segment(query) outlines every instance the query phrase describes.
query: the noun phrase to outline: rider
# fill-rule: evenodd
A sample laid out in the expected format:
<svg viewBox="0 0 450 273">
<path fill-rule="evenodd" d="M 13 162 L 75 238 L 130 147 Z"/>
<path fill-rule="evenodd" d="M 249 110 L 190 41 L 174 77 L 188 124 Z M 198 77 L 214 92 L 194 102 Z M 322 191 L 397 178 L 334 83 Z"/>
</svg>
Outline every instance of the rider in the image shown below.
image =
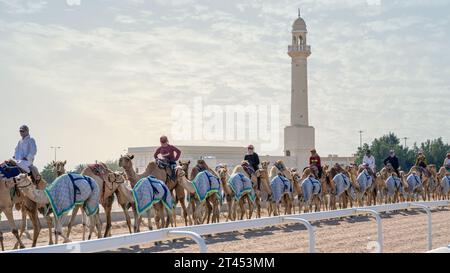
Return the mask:
<svg viewBox="0 0 450 273">
<path fill-rule="evenodd" d="M 246 148 L 248 148 L 248 153 L 245 155 L 244 160 L 248 162 L 250 165 L 255 171 L 259 169 L 260 160 L 258 155 L 255 151 L 254 153 L 254 146 L 252 145 L 250 145 Z"/>
<path fill-rule="evenodd" d="M 450 152 L 448 152 L 444 161 L 443 165 L 448 173 L 449 171 L 450 173 Z"/>
<path fill-rule="evenodd" d="M 422 177 L 423 172 L 424 173 L 429 176 L 429 173 L 427 169 L 427 162 L 426 157 L 423 152 L 424 151 L 420 150 L 416 159 L 415 165 L 419 170 Z"/>
<path fill-rule="evenodd" d="M 399 170 L 399 161 L 396 155 L 394 150 L 391 150 L 388 157 L 383 161 L 383 162 L 385 166 L 389 163 L 393 168 L 398 177 L 400 177 Z"/>
<path fill-rule="evenodd" d="M 29 127 L 25 125 L 22 125 L 19 130 L 21 138 L 18 143 L 15 149 L 15 154 L 14 152 L 13 160 L 19 168 L 28 174 L 32 173 L 32 177 L 37 180 L 39 180 L 39 174 L 37 170 L 33 165 L 34 160 L 37 153 L 37 148 L 35 140 L 30 136 L 29 131 Z"/>
<path fill-rule="evenodd" d="M 321 159 L 316 150 L 317 149 L 313 149 L 309 152 L 311 152 L 311 155 L 309 160 L 310 166 L 314 166 L 317 168 L 318 172 L 317 178 L 318 176 L 319 180 L 322 176 L 322 172 L 323 172 L 321 164 Z"/>
<path fill-rule="evenodd" d="M 175 169 L 177 165 L 176 161 L 180 158 L 181 154 L 181 151 L 177 148 L 174 146 L 170 145 L 167 136 L 161 136 L 160 139 L 161 146 L 155 151 L 154 156 L 155 160 L 162 160 L 170 166 L 171 172 L 171 178 L 173 181 L 176 177 L 176 173 Z"/>
<path fill-rule="evenodd" d="M 370 150 L 368 150 L 367 149 L 366 154 L 363 159 L 363 165 L 364 167 L 366 163 L 367 165 L 369 174 L 373 176 L 376 172 L 376 162 L 374 156 L 372 155 Z"/>
</svg>

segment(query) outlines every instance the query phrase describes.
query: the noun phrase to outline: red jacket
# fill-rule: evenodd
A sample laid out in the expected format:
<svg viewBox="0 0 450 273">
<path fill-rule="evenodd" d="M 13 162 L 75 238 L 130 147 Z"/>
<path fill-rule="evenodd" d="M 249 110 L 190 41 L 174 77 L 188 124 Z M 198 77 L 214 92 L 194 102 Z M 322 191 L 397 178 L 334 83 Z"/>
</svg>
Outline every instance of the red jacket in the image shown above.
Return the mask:
<svg viewBox="0 0 450 273">
<path fill-rule="evenodd" d="M 309 161 L 310 163 L 310 165 L 314 165 L 318 167 L 322 166 L 321 165 L 321 161 L 320 156 L 316 155 L 318 156 L 311 156 Z"/>
<path fill-rule="evenodd" d="M 172 161 L 176 161 L 180 158 L 181 154 L 181 151 L 177 148 L 175 146 L 169 145 L 166 147 L 159 147 L 155 152 L 154 157 L 155 159 L 158 158 L 158 155 L 161 154 L 162 158 Z M 176 152 L 176 156 L 175 154 Z"/>
</svg>

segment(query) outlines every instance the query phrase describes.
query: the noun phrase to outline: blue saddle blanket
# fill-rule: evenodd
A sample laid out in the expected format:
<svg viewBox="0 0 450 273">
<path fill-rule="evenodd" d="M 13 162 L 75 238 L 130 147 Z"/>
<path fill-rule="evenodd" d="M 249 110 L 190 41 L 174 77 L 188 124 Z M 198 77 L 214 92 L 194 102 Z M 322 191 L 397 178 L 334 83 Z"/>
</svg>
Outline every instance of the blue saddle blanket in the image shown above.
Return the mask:
<svg viewBox="0 0 450 273">
<path fill-rule="evenodd" d="M 203 171 L 199 173 L 198 173 L 192 182 L 193 186 L 195 189 L 197 198 L 202 202 L 204 202 L 207 196 L 208 196 L 212 193 L 215 193 L 219 199 L 220 201 L 221 197 L 221 186 L 219 178 L 207 171 Z"/>
<path fill-rule="evenodd" d="M 12 178 L 17 176 L 22 173 L 21 172 L 20 168 L 16 166 L 10 166 L 6 164 L 2 164 L 1 166 L 0 164 L 0 172 L 3 176 L 3 177 L 7 179 Z"/>
<path fill-rule="evenodd" d="M 242 173 L 236 173 L 229 178 L 228 183 L 235 195 L 235 199 L 238 200 L 245 194 L 249 196 L 251 201 L 254 202 L 256 198 L 256 195 L 254 190 L 252 181 Z"/>
<path fill-rule="evenodd" d="M 174 206 L 174 201 L 168 187 L 164 183 L 153 176 L 149 176 L 141 179 L 137 183 L 132 190 L 132 194 L 135 201 L 137 211 L 139 215 L 143 214 L 155 204 L 161 201 L 165 207 L 171 212 Z"/>
</svg>

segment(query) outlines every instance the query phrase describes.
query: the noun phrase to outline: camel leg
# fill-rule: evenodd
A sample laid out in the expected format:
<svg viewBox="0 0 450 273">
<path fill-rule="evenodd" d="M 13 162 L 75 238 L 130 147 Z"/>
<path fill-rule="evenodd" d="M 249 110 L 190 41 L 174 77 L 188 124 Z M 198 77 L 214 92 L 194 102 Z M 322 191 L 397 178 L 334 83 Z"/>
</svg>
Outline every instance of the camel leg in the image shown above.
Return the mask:
<svg viewBox="0 0 450 273">
<path fill-rule="evenodd" d="M 72 211 L 71 218 L 69 223 L 67 227 L 67 237 L 70 237 L 70 234 L 74 223 L 79 209 L 81 207 L 77 205 L 77 207 L 76 205 Z"/>
<path fill-rule="evenodd" d="M 95 225 L 97 230 L 97 234 L 98 238 L 102 238 L 102 225 L 100 217 L 100 215 L 99 211 L 94 215 Z"/>
<path fill-rule="evenodd" d="M 248 218 L 246 219 L 251 219 L 253 214 L 253 209 L 254 209 L 252 201 L 251 201 L 249 196 L 247 194 L 247 199 L 249 207 L 249 208 L 248 212 L 249 210 Z"/>
<path fill-rule="evenodd" d="M 129 231 L 130 235 L 133 232 L 132 229 L 131 219 L 127 209 L 126 206 L 126 204 L 122 204 L 120 205 L 122 209 L 125 216 L 126 221 Z"/>
<path fill-rule="evenodd" d="M 259 197 L 256 201 L 257 214 L 257 218 L 261 218 L 261 200 Z"/>
<path fill-rule="evenodd" d="M 207 219 L 207 224 L 209 224 L 211 219 L 212 209 L 213 209 L 209 199 L 211 198 L 209 196 L 206 201 L 205 199 L 205 204 L 207 209 L 207 213 L 206 216 L 207 214 L 206 221 Z"/>
<path fill-rule="evenodd" d="M 148 225 L 149 230 L 151 231 L 153 230 L 152 221 L 152 212 L 151 214 L 152 209 L 148 209 L 147 211 Z"/>
<path fill-rule="evenodd" d="M 244 202 L 244 198 L 241 197 L 240 201 L 239 199 L 239 206 L 241 211 L 240 212 L 240 218 L 238 219 L 243 220 L 245 212 L 247 211 L 245 211 Z"/>
<path fill-rule="evenodd" d="M 35 211 L 29 211 L 28 213 L 33 225 L 33 236 L 32 247 L 35 247 L 37 243 L 38 238 L 41 230 L 41 228 L 38 216 L 37 210 L 33 210 Z"/>
<path fill-rule="evenodd" d="M 182 210 L 184 221 L 185 219 L 185 225 L 188 226 L 188 211 L 186 207 L 186 205 L 184 201 L 184 198 L 183 200 L 179 200 Z M 175 228 L 176 226 L 176 220 L 175 222 Z"/>
<path fill-rule="evenodd" d="M 7 209 L 9 210 L 5 210 L 4 212 L 6 216 L 10 227 L 11 227 L 13 235 L 16 237 L 18 243 L 20 248 L 25 248 L 24 244 L 23 244 L 19 235 L 19 233 L 14 220 L 13 215 L 12 209 Z"/>
<path fill-rule="evenodd" d="M 106 219 L 106 224 L 105 231 L 103 237 L 110 237 L 111 235 L 112 221 L 111 216 L 112 208 L 113 198 L 109 197 L 105 200 L 104 204 L 102 204 L 104 208 Z"/>
</svg>

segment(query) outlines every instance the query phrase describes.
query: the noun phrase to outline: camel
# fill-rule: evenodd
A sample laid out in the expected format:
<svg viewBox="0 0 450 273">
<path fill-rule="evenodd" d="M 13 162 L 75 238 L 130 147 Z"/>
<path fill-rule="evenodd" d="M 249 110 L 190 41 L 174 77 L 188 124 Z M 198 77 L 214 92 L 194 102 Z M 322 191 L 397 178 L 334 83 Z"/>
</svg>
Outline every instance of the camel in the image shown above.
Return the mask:
<svg viewBox="0 0 450 273">
<path fill-rule="evenodd" d="M 23 201 L 23 197 L 16 194 L 18 190 L 13 180 L 14 179 L 6 179 L 0 175 L 0 215 L 3 211 L 7 219 L 13 235 L 14 235 L 20 248 L 25 248 L 24 244 L 22 243 L 21 236 L 19 236 L 19 232 L 15 223 L 13 215 L 13 209 L 16 204 L 20 205 Z M 40 231 L 40 226 L 33 221 L 34 232 L 34 236 L 37 237 Z M 3 233 L 0 229 L 0 244 L 3 252 L 4 250 L 4 242 Z M 38 222 L 37 213 L 32 213 L 29 217 Z M 32 244 L 35 244 L 34 239 Z"/>
<path fill-rule="evenodd" d="M 396 203 L 400 201 L 402 201 L 402 195 L 404 195 L 404 187 L 405 189 L 404 181 L 403 181 L 400 176 L 399 178 L 395 172 L 392 172 L 390 176 L 386 179 L 385 184 L 385 191 L 383 194 L 385 197 L 385 203 L 387 204 L 392 203 Z"/>
<path fill-rule="evenodd" d="M 173 191 L 175 191 L 175 205 L 180 202 L 183 213 L 183 216 L 186 224 L 188 220 L 187 215 L 187 209 L 185 203 L 185 198 L 186 198 L 184 189 L 171 179 L 170 178 L 166 170 L 159 167 L 155 161 L 149 162 L 144 172 L 138 175 L 133 167 L 133 163 L 134 155 L 126 155 L 120 157 L 119 162 L 119 166 L 123 168 L 125 171 L 128 181 L 130 181 L 131 187 L 133 188 L 139 180 L 145 177 L 153 176 L 159 180 L 165 182 L 173 196 Z M 176 226 L 176 211 L 172 209 L 172 220 L 167 219 L 165 223 L 171 223 Z M 155 221 L 160 221 L 158 214 L 155 218 Z"/>
<path fill-rule="evenodd" d="M 357 188 L 357 199 L 358 205 L 362 207 L 365 205 L 369 206 L 373 203 L 375 206 L 376 202 L 376 184 L 375 177 L 370 175 L 370 174 L 366 167 L 361 166 L 356 171 L 354 167 L 350 170 L 351 174 L 351 179 L 355 181 L 357 185 L 356 190 Z"/>
<path fill-rule="evenodd" d="M 404 194 L 406 201 L 419 201 L 418 195 L 421 194 L 424 201 L 426 199 L 425 194 L 425 190 L 419 173 L 416 167 L 414 166 L 413 166 L 407 175 L 402 172 L 401 171 L 402 178 L 405 182 L 406 180 L 407 187 L 404 188 Z"/>
<path fill-rule="evenodd" d="M 206 207 L 206 215 L 202 218 L 201 212 L 203 204 L 201 204 L 193 183 L 193 182 L 187 179 L 184 171 L 182 166 L 176 167 L 177 181 L 191 196 L 191 203 L 193 198 L 196 205 L 193 209 L 192 217 L 195 224 L 202 224 L 206 220 L 209 225 L 210 222 L 214 223 L 218 223 L 220 219 L 220 211 L 219 207 L 220 203 L 220 199 L 217 195 L 221 196 L 221 193 L 211 192 L 206 196 L 204 200 Z M 203 171 L 207 171 L 211 174 L 219 178 L 215 171 L 212 171 L 203 160 L 199 160 L 197 165 L 193 170 L 191 174 L 191 178 L 196 179 L 199 170 Z M 199 165 L 203 167 L 198 166 Z"/>
<path fill-rule="evenodd" d="M 50 206 L 50 201 L 46 194 L 43 190 L 38 189 L 27 175 L 21 174 L 14 181 L 20 191 L 31 200 L 40 206 Z M 62 233 L 62 220 L 53 212 L 54 217 L 55 229 L 55 241 L 58 245 L 58 239 L 59 235 L 63 237 L 65 244 L 71 240 Z M 101 227 L 98 213 L 94 213 L 89 216 L 89 226 L 90 234 L 89 236 L 93 233 L 95 228 L 97 228 L 97 233 L 101 235 Z M 89 196 L 85 197 L 86 199 L 82 201 L 84 202 L 90 198 L 94 198 L 93 195 L 94 190 L 92 190 Z M 87 182 L 87 178 L 83 178 L 83 183 Z M 62 214 L 61 218 L 65 216 Z"/>
<path fill-rule="evenodd" d="M 444 165 L 443 168 L 442 166 L 437 174 L 437 179 L 439 183 L 437 194 L 438 195 L 438 199 L 442 200 L 449 199 L 450 197 L 450 171 L 447 171 L 447 170 Z"/>
<path fill-rule="evenodd" d="M 291 169 L 291 173 L 293 184 L 294 196 L 298 196 L 297 197 L 299 208 L 299 212 L 300 214 L 304 205 L 303 194 L 301 186 L 301 182 L 302 182 L 301 176 L 297 171 L 297 169 Z M 293 210 L 293 214 L 295 214 L 295 197 L 293 197 L 293 205 L 292 203 Z"/>
<path fill-rule="evenodd" d="M 56 175 L 58 177 L 66 173 L 65 166 L 67 162 L 68 161 L 53 161 L 52 160 L 51 165 L 53 171 Z"/>
<path fill-rule="evenodd" d="M 152 219 L 152 209 L 155 213 L 155 219 L 156 229 L 165 228 L 170 224 L 165 222 L 164 213 L 166 210 L 162 201 L 158 201 L 145 211 L 147 214 L 148 222 L 148 226 L 149 230 L 153 230 Z M 118 190 L 128 203 L 129 202 L 133 207 L 134 221 L 134 232 L 140 232 L 140 224 L 142 220 L 142 216 L 138 214 L 136 207 L 135 200 L 133 194 L 133 190 L 124 183 L 119 185 Z M 167 217 L 168 222 L 174 219 L 171 217 Z M 166 212 L 168 216 L 172 213 L 169 211 Z M 167 191 L 169 191 L 168 187 L 163 183 L 164 187 L 167 187 Z M 157 221 L 157 215 L 161 222 Z M 175 207 L 172 207 L 172 210 L 175 210 Z"/>
<path fill-rule="evenodd" d="M 344 169 L 337 163 L 334 167 L 332 167 L 328 173 L 328 178 L 332 193 L 330 200 L 331 209 L 336 209 L 336 200 L 339 205 L 339 209 L 347 208 L 349 202 L 351 207 L 353 207 L 353 201 L 356 200 L 356 194 L 355 189 L 358 190 L 358 186 L 355 182 L 355 177 L 348 171 Z"/>
<path fill-rule="evenodd" d="M 239 206 L 240 212 L 239 220 L 243 220 L 245 214 L 247 217 L 247 219 L 251 219 L 253 213 L 254 205 L 254 201 L 257 201 L 252 199 L 249 192 L 243 192 L 241 196 L 238 199 L 237 194 L 239 193 L 234 192 L 235 196 L 235 201 L 237 201 L 237 205 L 236 202 L 234 203 L 233 216 L 234 219 L 237 219 L 237 206 Z M 232 172 L 230 179 L 235 177 L 237 175 L 241 175 L 245 178 L 249 179 L 252 184 L 252 189 L 254 189 L 255 185 L 256 183 L 257 185 L 257 178 L 255 174 L 250 175 L 245 171 L 243 166 L 241 165 L 236 165 Z M 248 210 L 245 209 L 245 204 L 246 202 L 248 206 Z"/>
<path fill-rule="evenodd" d="M 316 179 L 314 171 L 310 167 L 305 168 L 300 179 L 301 196 L 298 197 L 302 199 L 298 202 L 305 207 L 303 212 L 307 213 L 312 210 L 313 203 L 315 206 L 315 210 L 316 212 L 320 211 L 321 207 L 323 193 L 322 188 L 322 183 Z"/>
<path fill-rule="evenodd" d="M 212 214 L 212 223 L 219 222 L 220 217 L 220 211 L 219 207 L 220 203 L 220 199 L 217 198 L 217 194 L 210 193 L 206 198 L 204 204 L 201 204 L 196 194 L 189 191 L 187 192 L 190 193 L 190 201 L 188 207 L 191 207 L 192 217 L 195 224 L 203 224 L 206 219 L 209 225 Z M 195 166 L 191 169 L 190 179 L 187 180 L 193 181 L 197 177 L 198 173 L 203 171 L 207 171 L 211 174 L 219 178 L 219 175 L 215 171 L 210 168 L 204 160 L 200 159 Z M 201 207 L 198 208 L 198 210 L 195 208 L 199 206 L 206 206 L 206 214 L 202 217 L 201 212 Z M 201 218 L 196 218 L 200 216 Z"/>
<path fill-rule="evenodd" d="M 269 180 L 271 184 L 270 187 L 270 191 L 267 189 L 265 190 L 269 192 L 270 200 L 268 207 L 268 212 L 270 217 L 272 212 L 273 210 L 274 216 L 280 215 L 279 208 L 280 201 L 282 202 L 285 208 L 285 214 L 291 214 L 293 205 L 293 184 L 292 173 L 286 167 L 283 162 L 280 160 L 275 162 L 270 171 Z M 279 200 L 274 200 L 274 191 L 277 187 L 281 187 L 282 185 L 283 189 L 276 189 L 280 191 L 281 195 Z M 286 178 L 284 184 L 282 180 L 274 180 L 278 175 L 280 179 Z M 289 183 L 288 188 L 287 189 L 285 183 Z M 263 184 L 266 185 L 266 183 Z"/>
<path fill-rule="evenodd" d="M 115 194 L 118 198 L 118 202 L 124 213 L 129 232 L 132 233 L 130 215 L 129 217 L 128 210 L 130 204 L 118 190 L 119 185 L 125 183 L 123 173 L 119 172 L 114 172 L 107 167 L 104 163 L 95 164 L 89 165 L 82 170 L 81 175 L 88 176 L 94 179 L 100 191 L 99 201 L 104 209 L 106 218 L 106 228 L 103 237 L 111 237 L 111 217 L 112 207 Z M 77 214 L 81 207 L 76 205 L 72 212 L 71 218 L 67 230 L 67 237 L 69 237 Z M 85 241 L 85 216 L 82 210 L 82 217 L 83 233 L 82 237 Z M 97 237 L 101 238 L 100 233 Z"/>
<path fill-rule="evenodd" d="M 228 181 L 230 177 L 228 173 L 228 170 L 226 165 L 219 165 L 217 169 L 217 172 L 221 181 L 222 188 L 224 193 L 227 204 L 228 212 L 226 219 L 226 221 L 234 221 L 235 219 L 235 214 L 233 214 L 234 203 L 235 199 L 235 195 L 228 183 Z"/>
</svg>

